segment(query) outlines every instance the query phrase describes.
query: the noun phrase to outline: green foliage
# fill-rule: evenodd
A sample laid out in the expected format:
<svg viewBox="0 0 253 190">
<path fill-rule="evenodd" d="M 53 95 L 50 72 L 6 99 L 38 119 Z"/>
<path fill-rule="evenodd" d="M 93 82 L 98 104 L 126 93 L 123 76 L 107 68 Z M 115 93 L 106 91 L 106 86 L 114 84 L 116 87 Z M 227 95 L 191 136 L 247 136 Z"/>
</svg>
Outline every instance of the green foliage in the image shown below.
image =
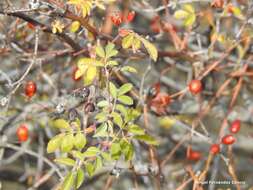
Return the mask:
<svg viewBox="0 0 253 190">
<path fill-rule="evenodd" d="M 75 164 L 75 160 L 68 158 L 58 158 L 54 160 L 55 162 L 69 166 L 74 166 Z"/>
<path fill-rule="evenodd" d="M 110 151 L 111 156 L 114 160 L 118 160 L 120 158 L 121 154 L 121 150 L 120 143 L 116 141 L 117 142 L 113 142 L 111 146 Z"/>
<path fill-rule="evenodd" d="M 61 187 L 62 190 L 71 190 L 73 186 L 75 178 L 75 176 L 73 172 L 69 172 L 64 179 L 63 183 Z"/>
<path fill-rule="evenodd" d="M 66 153 L 71 151 L 74 145 L 75 138 L 74 140 L 73 134 L 66 134 L 63 138 L 61 145 L 61 150 L 62 152 L 66 152 Z"/>
<path fill-rule="evenodd" d="M 69 124 L 66 120 L 62 119 L 57 119 L 53 121 L 52 120 L 51 125 L 54 127 L 60 129 L 69 129 L 70 125 Z"/>
<path fill-rule="evenodd" d="M 138 135 L 134 136 L 134 138 L 145 142 L 146 143 L 152 145 L 158 145 L 158 143 L 154 138 L 149 135 Z"/>
<path fill-rule="evenodd" d="M 74 146 L 78 149 L 83 149 L 86 144 L 86 139 L 84 135 L 80 131 L 75 135 L 75 139 Z"/>
<path fill-rule="evenodd" d="M 77 177 L 76 184 L 76 188 L 78 189 L 82 184 L 85 178 L 85 174 L 83 170 L 82 169 L 78 169 L 77 171 L 77 175 L 76 179 Z"/>
<path fill-rule="evenodd" d="M 61 143 L 62 140 L 64 136 L 63 134 L 58 134 L 60 135 L 57 135 L 51 139 L 48 143 L 47 148 L 47 152 L 50 153 L 54 152 L 55 151 L 60 147 Z"/>
<path fill-rule="evenodd" d="M 84 80 L 84 85 L 89 85 L 93 83 L 95 79 L 101 80 L 105 80 L 106 85 L 100 87 L 105 95 L 103 99 L 96 103 L 98 110 L 95 114 L 94 119 L 98 126 L 91 137 L 99 143 L 99 146 L 90 145 L 87 141 L 85 133 L 81 128 L 81 121 L 78 120 L 70 122 L 64 119 L 58 119 L 51 122 L 52 127 L 60 130 L 60 134 L 56 135 L 48 144 L 47 151 L 49 154 L 59 149 L 64 156 L 55 159 L 56 163 L 65 165 L 72 168 L 71 172 L 65 177 L 62 188 L 69 189 L 73 187 L 79 188 L 84 180 L 85 172 L 90 176 L 102 168 L 105 162 L 114 162 L 120 159 L 127 161 L 131 161 L 134 156 L 134 151 L 133 140 L 140 140 L 153 145 L 158 143 L 153 138 L 145 133 L 145 130 L 135 123 L 140 115 L 139 111 L 133 107 L 134 101 L 130 93 L 133 89 L 133 85 L 129 82 L 119 86 L 108 78 L 104 79 L 98 73 L 110 72 L 114 69 L 120 69 L 129 72 L 137 72 L 134 68 L 127 66 L 121 67 L 119 63 L 113 58 L 119 53 L 116 47 L 113 43 L 109 43 L 104 47 L 98 44 L 95 48 L 96 58 L 80 58 L 77 63 L 77 69 L 76 78 L 83 76 Z M 147 50 L 151 58 L 156 62 L 157 56 L 157 50 L 150 42 L 136 34 L 132 33 L 130 37 L 123 39 L 123 48 L 131 47 L 139 49 L 141 42 Z M 130 38 L 137 40 L 137 43 L 133 41 L 129 42 Z M 103 148 L 104 145 L 108 148 Z"/>
<path fill-rule="evenodd" d="M 139 126 L 135 124 L 132 124 L 128 126 L 128 131 L 133 134 L 136 135 L 144 135 L 145 133 L 145 131 Z"/>
</svg>

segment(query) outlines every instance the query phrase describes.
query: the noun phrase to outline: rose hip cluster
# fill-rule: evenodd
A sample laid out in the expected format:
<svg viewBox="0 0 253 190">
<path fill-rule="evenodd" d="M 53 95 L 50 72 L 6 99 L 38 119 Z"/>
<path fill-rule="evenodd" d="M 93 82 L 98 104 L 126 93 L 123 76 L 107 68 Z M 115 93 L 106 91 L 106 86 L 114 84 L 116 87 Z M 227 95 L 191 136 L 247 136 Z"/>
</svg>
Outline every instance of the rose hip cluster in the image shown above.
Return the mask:
<svg viewBox="0 0 253 190">
<path fill-rule="evenodd" d="M 241 126 L 241 121 L 239 120 L 234 120 L 231 124 L 230 128 L 229 129 L 229 130 L 231 134 L 226 135 L 221 139 L 223 140 L 221 140 L 223 144 L 228 145 L 229 145 L 233 144 L 236 140 L 236 139 L 233 135 L 233 134 L 237 134 L 240 130 Z"/>
<path fill-rule="evenodd" d="M 111 18 L 112 23 L 116 26 L 118 26 L 122 24 L 123 22 L 128 23 L 132 22 L 134 20 L 135 16 L 135 12 L 133 11 L 129 12 L 125 17 L 125 14 L 124 16 L 122 12 L 115 12 L 111 15 L 110 19 Z"/>
<path fill-rule="evenodd" d="M 27 140 L 29 136 L 29 132 L 27 126 L 25 124 L 21 124 L 17 129 L 16 134 L 19 141 L 19 142 L 23 142 L 27 141 Z M 35 94 L 37 90 L 37 88 L 36 83 L 32 81 L 28 81 L 25 85 L 24 87 L 25 95 L 29 98 L 33 97 Z"/>
<path fill-rule="evenodd" d="M 231 133 L 226 135 L 222 137 L 221 142 L 222 144 L 227 145 L 231 145 L 235 143 L 236 141 L 236 139 L 233 134 L 235 134 L 239 132 L 241 127 L 241 121 L 237 119 L 238 120 L 234 120 L 231 124 L 229 130 Z M 187 153 L 187 159 L 192 161 L 196 161 L 200 160 L 202 156 L 200 152 L 195 150 L 190 149 Z M 212 144 L 210 147 L 209 152 L 213 155 L 219 154 L 221 150 L 220 149 L 220 144 Z"/>
<path fill-rule="evenodd" d="M 222 144 L 227 145 L 232 145 L 234 142 L 235 144 L 236 138 L 232 135 L 238 133 L 241 127 L 241 121 L 237 119 L 238 120 L 234 120 L 231 124 L 229 130 L 232 134 L 228 134 L 222 137 L 221 142 Z M 212 145 L 211 145 L 210 149 L 210 153 L 215 154 L 219 153 L 220 152 L 220 148 L 219 144 L 214 144 Z"/>
</svg>

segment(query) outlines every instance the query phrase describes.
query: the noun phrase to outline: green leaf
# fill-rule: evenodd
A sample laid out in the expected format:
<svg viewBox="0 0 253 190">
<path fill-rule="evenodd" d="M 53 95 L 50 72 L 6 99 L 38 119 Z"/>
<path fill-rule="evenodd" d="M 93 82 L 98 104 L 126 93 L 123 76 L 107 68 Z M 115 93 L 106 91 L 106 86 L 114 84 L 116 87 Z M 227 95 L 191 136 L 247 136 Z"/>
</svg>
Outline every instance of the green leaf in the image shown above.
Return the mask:
<svg viewBox="0 0 253 190">
<path fill-rule="evenodd" d="M 83 154 L 84 157 L 93 157 L 97 155 L 100 151 L 97 147 L 91 146 L 93 147 L 89 147 Z"/>
<path fill-rule="evenodd" d="M 58 134 L 60 135 L 57 135 L 51 139 L 48 143 L 47 148 L 47 153 L 51 153 L 53 152 L 60 147 L 62 140 L 63 135 L 62 134 Z"/>
<path fill-rule="evenodd" d="M 101 157 L 98 156 L 96 159 L 95 166 L 95 171 L 96 171 L 102 168 L 103 165 Z"/>
<path fill-rule="evenodd" d="M 139 126 L 135 124 L 133 124 L 129 126 L 128 129 L 129 132 L 135 135 L 144 135 L 145 133 L 145 131 Z"/>
<path fill-rule="evenodd" d="M 75 164 L 75 160 L 68 158 L 58 158 L 54 160 L 56 163 L 63 164 L 69 166 L 74 166 Z"/>
<path fill-rule="evenodd" d="M 128 113 L 130 121 L 135 119 L 139 117 L 141 115 L 140 111 L 139 111 L 136 109 L 129 109 Z"/>
<path fill-rule="evenodd" d="M 140 39 L 142 42 L 144 46 L 148 52 L 151 58 L 155 61 L 157 61 L 158 56 L 158 52 L 155 46 L 147 40 L 143 38 L 140 38 Z"/>
<path fill-rule="evenodd" d="M 111 82 L 110 81 L 109 86 L 110 93 L 115 100 L 117 97 L 117 89 L 115 85 Z"/>
<path fill-rule="evenodd" d="M 101 155 L 102 156 L 104 160 L 109 161 L 111 161 L 111 157 L 110 154 L 106 153 L 107 152 L 102 152 Z"/>
<path fill-rule="evenodd" d="M 115 47 L 116 46 L 112 43 L 110 42 L 106 45 L 105 50 L 106 54 L 110 54 L 110 53 Z"/>
<path fill-rule="evenodd" d="M 93 164 L 89 163 L 88 162 L 85 166 L 87 172 L 90 177 L 94 174 L 95 171 L 94 166 Z"/>
<path fill-rule="evenodd" d="M 129 66 L 125 66 L 120 69 L 120 70 L 124 72 L 137 73 L 137 70 L 133 67 Z"/>
<path fill-rule="evenodd" d="M 62 119 L 57 119 L 53 121 L 52 124 L 53 127 L 61 129 L 67 129 L 71 126 L 69 124 L 66 120 Z"/>
<path fill-rule="evenodd" d="M 121 104 L 116 104 L 115 109 L 119 111 L 120 111 L 121 115 L 122 114 L 125 118 L 127 114 L 127 110 L 126 107 Z"/>
<path fill-rule="evenodd" d="M 118 93 L 119 96 L 125 94 L 130 91 L 133 87 L 134 86 L 130 83 L 127 83 L 123 85 L 119 88 Z"/>
<path fill-rule="evenodd" d="M 77 63 L 78 70 L 79 69 L 83 71 L 84 71 L 86 70 L 88 66 L 99 66 L 103 67 L 104 65 L 102 62 L 93 58 L 80 58 Z"/>
<path fill-rule="evenodd" d="M 95 116 L 96 120 L 100 123 L 107 121 L 107 114 L 103 113 L 105 112 L 100 112 L 102 113 L 99 113 Z"/>
<path fill-rule="evenodd" d="M 110 54 L 107 55 L 108 58 L 116 56 L 118 53 L 118 51 L 114 49 L 114 50 L 111 51 Z"/>
<path fill-rule="evenodd" d="M 108 132 L 110 136 L 111 136 L 115 135 L 113 133 L 113 122 L 109 120 L 107 122 L 108 128 Z"/>
<path fill-rule="evenodd" d="M 77 177 L 76 182 L 76 188 L 79 189 L 77 188 L 81 187 L 82 184 L 84 180 L 85 176 L 84 172 L 81 168 L 77 170 L 77 174 L 76 179 Z"/>
<path fill-rule="evenodd" d="M 143 141 L 148 144 L 153 145 L 158 145 L 158 142 L 152 137 L 148 135 L 138 135 L 133 137 L 135 138 L 135 139 Z"/>
<path fill-rule="evenodd" d="M 64 179 L 63 183 L 61 187 L 61 190 L 71 190 L 72 187 L 74 183 L 74 179 L 75 177 L 74 173 L 70 172 L 71 173 L 68 173 L 66 177 Z"/>
<path fill-rule="evenodd" d="M 74 144 L 77 149 L 81 149 L 85 147 L 84 146 L 86 145 L 86 139 L 83 133 L 79 132 L 78 132 L 75 137 L 75 139 Z"/>
<path fill-rule="evenodd" d="M 108 101 L 104 100 L 103 100 L 97 103 L 98 108 L 99 107 L 105 107 L 109 106 L 109 105 Z"/>
<path fill-rule="evenodd" d="M 112 43 L 108 43 L 105 49 L 106 53 L 106 57 L 109 58 L 117 55 L 118 53 L 118 51 L 114 49 L 115 47 L 116 46 Z"/>
<path fill-rule="evenodd" d="M 96 48 L 96 53 L 99 57 L 104 58 L 105 58 L 105 52 L 102 46 L 100 45 L 99 44 Z"/>
<path fill-rule="evenodd" d="M 65 136 L 65 138 L 64 136 L 62 141 L 61 148 L 62 152 L 67 152 L 71 151 L 74 145 L 74 140 L 75 142 L 73 135 L 74 134 L 69 134 Z"/>
<path fill-rule="evenodd" d="M 116 66 L 120 64 L 116 61 L 112 60 L 113 61 L 109 61 L 105 64 L 107 65 L 110 66 Z"/>
<path fill-rule="evenodd" d="M 83 160 L 84 158 L 83 153 L 82 153 L 79 151 L 73 150 L 71 153 L 73 157 L 79 159 L 79 160 Z"/>
<path fill-rule="evenodd" d="M 107 137 L 108 136 L 108 132 L 107 131 L 108 127 L 106 123 L 101 124 L 97 129 L 96 132 L 93 136 L 94 137 Z"/>
<path fill-rule="evenodd" d="M 133 145 L 125 140 L 122 139 L 120 142 L 121 149 L 125 157 L 125 160 L 128 161 L 132 159 L 134 152 L 134 150 Z"/>
<path fill-rule="evenodd" d="M 119 143 L 117 142 L 113 142 L 110 149 L 111 156 L 114 160 L 118 160 L 120 158 L 121 152 L 121 148 Z"/>
<path fill-rule="evenodd" d="M 122 95 L 118 97 L 118 100 L 122 103 L 128 105 L 132 105 L 133 103 L 133 99 L 131 97 L 124 95 Z"/>
<path fill-rule="evenodd" d="M 112 118 L 113 116 L 113 122 L 119 126 L 120 127 L 122 127 L 123 123 L 123 121 L 119 113 L 115 112 L 114 112 L 112 113 L 111 114 Z"/>
</svg>

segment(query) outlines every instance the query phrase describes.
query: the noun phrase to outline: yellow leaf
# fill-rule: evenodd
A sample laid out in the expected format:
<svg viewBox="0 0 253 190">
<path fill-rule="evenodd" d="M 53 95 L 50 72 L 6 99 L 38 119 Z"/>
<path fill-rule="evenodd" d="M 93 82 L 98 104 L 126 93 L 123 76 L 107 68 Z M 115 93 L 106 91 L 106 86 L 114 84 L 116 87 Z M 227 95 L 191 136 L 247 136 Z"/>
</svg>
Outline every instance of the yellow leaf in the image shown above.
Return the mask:
<svg viewBox="0 0 253 190">
<path fill-rule="evenodd" d="M 178 10 L 174 13 L 174 17 L 177 19 L 184 19 L 189 16 L 189 13 L 186 11 L 182 10 Z"/>
<path fill-rule="evenodd" d="M 84 73 L 85 72 L 79 69 L 77 71 L 76 69 L 75 76 L 74 75 L 75 79 L 79 79 Z"/>
<path fill-rule="evenodd" d="M 102 62 L 92 58 L 81 58 L 80 60 L 79 58 L 77 65 L 78 69 L 82 70 L 86 70 L 88 65 L 99 66 L 104 66 Z"/>
<path fill-rule="evenodd" d="M 58 33 L 62 33 L 64 28 L 64 24 L 62 23 L 60 22 L 62 21 L 56 20 L 51 24 L 52 28 L 52 31 L 54 34 L 58 32 Z"/>
<path fill-rule="evenodd" d="M 234 7 L 233 5 L 232 10 L 233 14 L 238 18 L 242 20 L 246 19 L 245 18 L 242 13 L 240 9 L 238 7 Z"/>
<path fill-rule="evenodd" d="M 142 42 L 144 46 L 148 52 L 151 58 L 155 61 L 157 60 L 158 56 L 158 52 L 155 46 L 147 40 L 143 38 L 140 38 L 140 39 Z"/>
<path fill-rule="evenodd" d="M 86 36 L 89 41 L 94 41 L 95 39 L 95 38 L 92 32 L 87 31 Z"/>
<path fill-rule="evenodd" d="M 196 19 L 196 18 L 195 14 L 191 14 L 191 15 L 187 17 L 184 21 L 184 26 L 189 27 L 193 25 Z"/>
<path fill-rule="evenodd" d="M 134 35 L 132 34 L 131 34 L 127 35 L 127 36 L 123 38 L 122 42 L 122 46 L 125 50 L 126 49 L 132 46 L 132 44 L 134 40 Z"/>
<path fill-rule="evenodd" d="M 184 6 L 183 4 L 183 9 L 188 12 L 192 14 L 196 14 L 195 13 L 194 7 L 190 4 L 185 4 Z"/>
<path fill-rule="evenodd" d="M 99 8 L 103 10 L 105 10 L 106 9 L 104 4 L 100 2 L 95 2 L 95 5 Z"/>
<path fill-rule="evenodd" d="M 72 23 L 70 27 L 70 32 L 74 33 L 78 31 L 80 27 L 80 22 L 79 21 L 76 21 L 72 22 Z"/>
<path fill-rule="evenodd" d="M 97 75 L 97 68 L 94 66 L 89 66 L 85 74 L 84 81 L 84 85 L 90 85 L 94 80 Z"/>
<path fill-rule="evenodd" d="M 57 119 L 53 121 L 52 122 L 52 126 L 56 128 L 63 129 L 68 129 L 70 126 L 68 122 L 66 120 L 62 119 Z"/>
<path fill-rule="evenodd" d="M 132 45 L 132 47 L 134 50 L 135 51 L 139 49 L 140 49 L 141 45 L 141 41 L 139 39 L 135 39 Z"/>
<path fill-rule="evenodd" d="M 82 13 L 82 16 L 85 17 L 89 14 L 92 7 L 92 0 L 69 0 L 68 3 L 69 4 L 76 6 L 77 9 L 81 9 Z"/>
<path fill-rule="evenodd" d="M 184 26 L 188 27 L 192 26 L 195 22 L 196 18 L 195 11 L 193 6 L 189 4 L 185 4 L 184 6 L 183 4 L 183 10 L 178 10 L 174 13 L 174 17 L 177 19 L 183 19 L 184 23 Z"/>
<path fill-rule="evenodd" d="M 225 43 L 226 39 L 225 35 L 223 34 L 217 34 L 217 41 L 221 43 Z"/>
<path fill-rule="evenodd" d="M 164 117 L 159 118 L 159 122 L 160 126 L 168 129 L 172 127 L 176 122 L 176 119 L 172 117 L 166 116 Z"/>
</svg>

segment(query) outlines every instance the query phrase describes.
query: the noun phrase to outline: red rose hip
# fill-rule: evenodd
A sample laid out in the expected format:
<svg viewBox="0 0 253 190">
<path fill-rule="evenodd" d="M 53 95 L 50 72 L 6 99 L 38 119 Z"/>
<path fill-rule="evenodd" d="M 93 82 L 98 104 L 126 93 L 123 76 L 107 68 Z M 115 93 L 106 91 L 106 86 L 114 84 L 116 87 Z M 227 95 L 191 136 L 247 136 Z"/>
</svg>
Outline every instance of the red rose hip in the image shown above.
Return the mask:
<svg viewBox="0 0 253 190">
<path fill-rule="evenodd" d="M 34 30 L 35 29 L 35 25 L 31 24 L 33 23 L 28 22 L 27 25 L 29 29 Z"/>
<path fill-rule="evenodd" d="M 202 84 L 200 80 L 193 80 L 189 83 L 188 88 L 189 86 L 189 91 L 193 94 L 197 94 L 201 92 L 202 90 Z"/>
<path fill-rule="evenodd" d="M 115 13 L 110 17 L 112 22 L 114 25 L 118 26 L 122 23 L 122 19 L 123 17 L 121 13 L 115 12 L 117 13 Z"/>
<path fill-rule="evenodd" d="M 222 143 L 226 145 L 230 145 L 234 143 L 236 140 L 234 136 L 230 134 L 225 136 L 222 138 Z"/>
<path fill-rule="evenodd" d="M 36 85 L 37 84 L 32 81 L 30 81 L 26 83 L 25 88 L 25 92 L 26 96 L 30 98 L 31 97 L 35 95 L 33 94 L 35 94 L 37 89 Z"/>
<path fill-rule="evenodd" d="M 190 150 L 187 156 L 187 159 L 192 161 L 196 161 L 200 160 L 202 156 L 200 152 L 198 151 Z"/>
<path fill-rule="evenodd" d="M 135 11 L 132 11 L 128 13 L 127 18 L 127 22 L 132 22 L 135 17 Z"/>
<path fill-rule="evenodd" d="M 220 151 L 220 145 L 218 144 L 212 144 L 210 148 L 210 153 L 214 155 L 219 153 Z"/>
<path fill-rule="evenodd" d="M 241 121 L 240 120 L 236 120 L 232 122 L 230 128 L 229 129 L 231 133 L 235 133 L 234 134 L 239 132 L 241 125 Z"/>
<path fill-rule="evenodd" d="M 28 134 L 28 129 L 26 125 L 22 124 L 24 125 L 20 125 L 17 130 L 16 133 L 18 138 L 20 142 L 24 142 L 27 141 L 29 133 Z"/>
</svg>

